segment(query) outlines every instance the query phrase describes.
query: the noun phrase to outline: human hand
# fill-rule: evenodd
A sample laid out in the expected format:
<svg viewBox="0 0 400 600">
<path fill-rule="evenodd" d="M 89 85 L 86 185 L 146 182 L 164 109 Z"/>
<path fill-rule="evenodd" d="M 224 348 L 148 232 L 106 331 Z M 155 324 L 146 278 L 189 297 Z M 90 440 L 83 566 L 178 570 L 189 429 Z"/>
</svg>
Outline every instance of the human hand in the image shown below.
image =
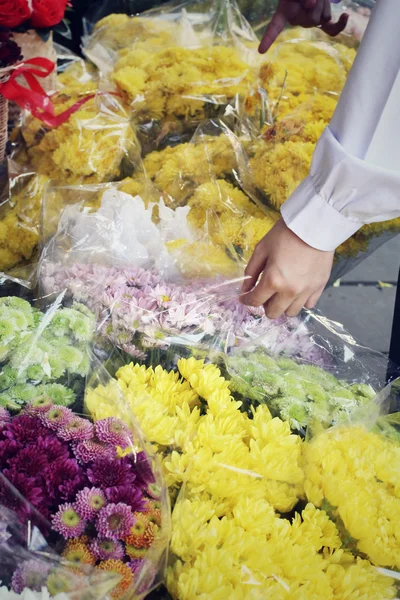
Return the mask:
<svg viewBox="0 0 400 600">
<path fill-rule="evenodd" d="M 259 306 L 264 305 L 266 315 L 273 320 L 284 313 L 288 316 L 296 316 L 303 307 L 314 308 L 329 278 L 332 268 L 334 253 L 318 250 L 310 246 L 303 241 L 286 226 L 285 222 L 281 219 L 257 245 L 245 271 L 246 279 L 243 284 L 240 300 L 244 304 L 251 306 Z M 257 280 L 262 272 L 261 279 Z"/>
<path fill-rule="evenodd" d="M 332 21 L 330 4 L 330 0 L 280 0 L 276 11 L 267 27 L 259 46 L 259 51 L 262 55 L 267 51 L 287 24 L 294 26 L 300 26 L 306 28 L 319 27 L 327 34 L 334 37 L 341 33 L 345 28 L 347 24 L 349 16 L 344 12 L 336 23 Z"/>
</svg>

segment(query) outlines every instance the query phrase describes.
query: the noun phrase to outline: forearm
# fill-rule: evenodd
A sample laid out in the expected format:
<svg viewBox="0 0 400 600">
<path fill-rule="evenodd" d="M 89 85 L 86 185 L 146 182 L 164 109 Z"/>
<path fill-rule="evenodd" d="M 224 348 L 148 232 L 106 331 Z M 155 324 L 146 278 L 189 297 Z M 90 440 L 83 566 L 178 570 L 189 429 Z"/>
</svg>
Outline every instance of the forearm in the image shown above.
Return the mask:
<svg viewBox="0 0 400 600">
<path fill-rule="evenodd" d="M 398 30 L 400 19 L 400 0 L 378 0 L 355 61 L 330 124 L 318 143 L 314 155 L 309 177 L 303 182 L 282 207 L 282 215 L 289 228 L 310 245 L 321 250 L 332 250 L 349 237 L 365 223 L 385 220 L 400 216 L 400 135 L 393 135 L 393 127 L 400 129 L 398 116 L 393 124 L 389 115 L 394 106 L 400 107 L 400 36 Z M 390 156 L 383 161 L 386 147 L 390 147 Z M 377 143 L 382 147 L 382 152 L 377 150 Z M 397 154 L 398 160 L 393 160 L 393 154 Z"/>
</svg>

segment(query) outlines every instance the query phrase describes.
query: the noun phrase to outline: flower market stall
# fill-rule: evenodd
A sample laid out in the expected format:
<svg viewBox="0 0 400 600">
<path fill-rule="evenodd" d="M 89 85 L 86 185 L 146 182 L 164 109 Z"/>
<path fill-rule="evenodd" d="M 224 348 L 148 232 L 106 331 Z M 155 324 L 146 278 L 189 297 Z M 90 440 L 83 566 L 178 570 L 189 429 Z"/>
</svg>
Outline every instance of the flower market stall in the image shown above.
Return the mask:
<svg viewBox="0 0 400 600">
<path fill-rule="evenodd" d="M 0 600 L 197 600 L 396 600 L 400 594 L 400 474 L 399 382 L 386 382 L 387 357 L 362 346 L 337 323 L 312 310 L 296 318 L 267 319 L 262 309 L 245 307 L 238 299 L 245 266 L 257 242 L 277 223 L 281 204 L 308 172 L 314 147 L 332 114 L 358 48 L 354 29 L 332 42 L 320 32 L 286 31 L 265 58 L 257 55 L 257 35 L 236 4 L 229 1 L 191 0 L 167 3 L 140 16 L 105 9 L 83 41 L 83 60 L 59 48 L 56 89 L 50 97 L 41 89 L 42 110 L 25 104 L 22 124 L 11 133 L 6 164 L 9 178 L 0 211 Z M 399 228 L 397 220 L 363 228 L 337 251 L 335 277 Z M 260 22 L 259 5 L 241 7 Z M 5 283 L 21 284 L 11 296 Z"/>
</svg>

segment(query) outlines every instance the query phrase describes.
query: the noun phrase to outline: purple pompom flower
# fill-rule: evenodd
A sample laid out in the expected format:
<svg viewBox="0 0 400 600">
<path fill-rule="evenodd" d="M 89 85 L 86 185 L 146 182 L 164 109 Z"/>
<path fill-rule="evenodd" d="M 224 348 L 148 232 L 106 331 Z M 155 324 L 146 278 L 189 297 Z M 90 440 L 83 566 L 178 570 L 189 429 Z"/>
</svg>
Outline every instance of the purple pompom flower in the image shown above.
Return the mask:
<svg viewBox="0 0 400 600">
<path fill-rule="evenodd" d="M 135 519 L 129 506 L 123 503 L 116 504 L 110 504 L 101 510 L 97 519 L 96 526 L 99 536 L 100 537 L 109 538 L 115 540 L 123 539 L 129 535 L 131 527 L 134 525 Z"/>
<path fill-rule="evenodd" d="M 83 533 L 87 523 L 82 519 L 71 503 L 66 503 L 59 506 L 59 511 L 52 517 L 52 528 L 60 534 L 66 539 L 75 537 L 79 537 Z"/>
<path fill-rule="evenodd" d="M 143 497 L 142 491 L 138 488 L 134 486 L 128 485 L 122 485 L 124 486 L 119 486 L 107 488 L 105 491 L 107 498 L 110 503 L 117 503 L 121 502 L 127 504 L 131 508 L 133 512 L 141 512 L 145 507 L 145 501 Z"/>
<path fill-rule="evenodd" d="M 86 520 L 90 521 L 94 519 L 101 509 L 106 505 L 107 501 L 105 493 L 99 488 L 92 487 L 92 488 L 86 487 L 77 493 L 74 506 L 79 515 Z"/>
<path fill-rule="evenodd" d="M 12 458 L 9 461 L 9 467 L 21 473 L 25 473 L 27 476 L 34 477 L 42 474 L 44 470 L 48 465 L 48 460 L 46 454 L 39 448 L 32 445 L 23 448 Z"/>
<path fill-rule="evenodd" d="M 77 442 L 81 442 L 85 440 L 90 440 L 94 435 L 94 428 L 92 423 L 86 419 L 82 419 L 82 417 L 74 416 L 70 421 L 58 429 L 57 433 L 58 437 L 62 440 L 68 442 L 72 441 Z"/>
<path fill-rule="evenodd" d="M 48 431 L 37 417 L 24 414 L 22 414 L 15 417 L 8 423 L 6 425 L 3 430 L 3 435 L 9 439 L 15 440 L 24 445 L 32 443 L 37 443 L 39 437 L 45 437 L 48 435 Z"/>
<path fill-rule="evenodd" d="M 83 488 L 87 483 L 87 479 L 84 471 L 74 458 L 68 458 L 66 459 L 60 459 L 50 465 L 46 471 L 46 485 L 49 496 L 60 501 L 70 501 L 74 498 L 77 491 Z"/>
<path fill-rule="evenodd" d="M 71 410 L 63 406 L 59 406 L 55 405 L 45 412 L 41 412 L 39 416 L 43 424 L 47 427 L 51 429 L 56 431 L 67 424 L 72 418 L 73 414 Z"/>
<path fill-rule="evenodd" d="M 49 464 L 55 463 L 57 460 L 62 459 L 66 460 L 66 459 L 70 458 L 70 453 L 68 448 L 66 444 L 62 443 L 52 432 L 48 431 L 48 435 L 44 438 L 38 440 L 37 444 L 37 448 L 44 452 L 48 460 Z"/>
<path fill-rule="evenodd" d="M 120 419 L 113 417 L 98 420 L 95 424 L 95 428 L 98 439 L 104 442 L 115 446 L 119 446 L 124 449 L 128 447 L 132 440 L 132 435 L 128 427 Z"/>
<path fill-rule="evenodd" d="M 43 395 L 36 398 L 26 405 L 24 413 L 34 416 L 40 415 L 38 414 L 43 413 L 48 411 L 54 404 L 51 398 Z"/>
<path fill-rule="evenodd" d="M 45 584 L 51 567 L 43 561 L 35 560 L 28 560 L 15 570 L 12 577 L 11 584 L 11 589 L 17 594 L 21 594 L 26 587 L 34 591 L 40 591 Z"/>
<path fill-rule="evenodd" d="M 90 545 L 90 549 L 97 559 L 103 561 L 112 559 L 116 560 L 120 560 L 124 558 L 125 551 L 122 543 L 118 541 L 110 539 L 102 538 L 95 538 Z"/>
<path fill-rule="evenodd" d="M 155 482 L 155 479 L 151 464 L 149 459 L 145 452 L 141 451 L 135 455 L 130 455 L 130 460 L 132 467 L 137 479 L 141 483 L 146 486 Z"/>
<path fill-rule="evenodd" d="M 114 456 L 116 451 L 115 448 L 96 439 L 91 439 L 80 442 L 74 446 L 73 450 L 76 457 L 81 463 L 87 463 L 95 461 L 97 459 L 112 459 Z"/>
<path fill-rule="evenodd" d="M 126 458 L 122 458 L 97 460 L 93 464 L 87 471 L 88 478 L 93 485 L 101 487 L 104 489 L 114 487 L 125 486 L 133 486 L 135 481 L 135 475 L 132 470 L 133 469 Z"/>
</svg>

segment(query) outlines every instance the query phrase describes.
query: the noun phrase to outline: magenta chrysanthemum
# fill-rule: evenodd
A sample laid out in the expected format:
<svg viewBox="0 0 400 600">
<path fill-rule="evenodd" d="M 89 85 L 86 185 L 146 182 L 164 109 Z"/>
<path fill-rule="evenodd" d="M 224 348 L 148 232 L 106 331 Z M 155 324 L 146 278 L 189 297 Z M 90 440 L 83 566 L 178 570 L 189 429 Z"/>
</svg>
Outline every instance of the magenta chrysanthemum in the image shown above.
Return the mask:
<svg viewBox="0 0 400 600">
<path fill-rule="evenodd" d="M 26 405 L 24 413 L 35 416 L 48 411 L 54 404 L 51 398 L 44 396 L 39 396 Z"/>
<path fill-rule="evenodd" d="M 71 503 L 66 503 L 59 506 L 59 509 L 52 519 L 52 528 L 60 534 L 66 539 L 80 536 L 84 531 L 86 523 L 80 516 Z"/>
<path fill-rule="evenodd" d="M 27 446 L 21 449 L 14 457 L 9 460 L 9 467 L 14 469 L 20 473 L 25 473 L 27 476 L 34 477 L 42 474 L 44 470 L 48 465 L 48 460 L 44 452 L 36 446 Z"/>
<path fill-rule="evenodd" d="M 13 574 L 11 582 L 11 589 L 17 594 L 21 594 L 26 587 L 34 591 L 40 591 L 45 584 L 50 568 L 50 566 L 43 561 L 35 560 L 30 560 L 23 563 L 21 567 L 17 568 Z"/>
<path fill-rule="evenodd" d="M 46 437 L 49 433 L 47 428 L 43 426 L 39 418 L 25 414 L 21 414 L 13 418 L 10 422 L 6 424 L 2 432 L 5 437 L 18 441 L 23 444 L 37 443 L 39 437 Z"/>
<path fill-rule="evenodd" d="M 141 483 L 146 486 L 155 482 L 155 479 L 151 464 L 149 459 L 145 452 L 141 451 L 135 455 L 131 455 L 130 460 L 131 464 L 137 480 Z"/>
<path fill-rule="evenodd" d="M 117 503 L 121 502 L 127 504 L 132 510 L 132 512 L 140 512 L 144 509 L 145 505 L 145 501 L 143 497 L 142 491 L 138 488 L 134 486 L 130 485 L 124 485 L 122 486 L 110 487 L 105 490 L 107 498 L 110 503 Z"/>
<path fill-rule="evenodd" d="M 77 493 L 74 506 L 79 515 L 86 520 L 90 521 L 90 520 L 94 519 L 99 512 L 106 504 L 107 500 L 104 492 L 99 488 L 92 487 L 92 488 L 87 487 Z"/>
<path fill-rule="evenodd" d="M 47 427 L 51 429 L 56 431 L 60 428 L 64 426 L 72 419 L 73 415 L 72 411 L 66 407 L 60 406 L 55 405 L 45 412 L 38 413 L 43 424 Z"/>
<path fill-rule="evenodd" d="M 91 439 L 80 442 L 74 446 L 74 453 L 77 459 L 82 463 L 87 463 L 95 461 L 97 459 L 112 459 L 115 454 L 115 448 L 96 439 Z"/>
<path fill-rule="evenodd" d="M 127 486 L 133 486 L 135 481 L 135 474 L 133 473 L 132 468 L 126 458 L 118 458 L 110 460 L 96 460 L 93 464 L 87 471 L 88 478 L 93 485 L 100 486 L 104 489 L 112 487 Z"/>
<path fill-rule="evenodd" d="M 98 420 L 95 424 L 95 428 L 98 439 L 104 442 L 123 448 L 127 448 L 130 444 L 132 440 L 132 435 L 129 429 L 120 419 L 113 417 Z"/>
<path fill-rule="evenodd" d="M 123 559 L 125 553 L 123 545 L 121 542 L 115 540 L 103 538 L 97 538 L 92 541 L 90 545 L 90 549 L 97 559 L 102 561 L 112 559 L 119 560 Z"/>
<path fill-rule="evenodd" d="M 50 465 L 46 472 L 46 484 L 49 496 L 60 502 L 65 501 L 72 501 L 78 490 L 82 489 L 88 483 L 85 472 L 77 462 L 75 458 L 68 458 L 66 459 L 60 459 Z"/>
<path fill-rule="evenodd" d="M 93 438 L 94 434 L 94 429 L 93 425 L 89 420 L 82 418 L 78 416 L 75 416 L 65 424 L 58 429 L 57 434 L 59 438 L 65 441 L 75 441 L 79 442 Z"/>
<path fill-rule="evenodd" d="M 96 525 L 99 537 L 109 538 L 115 540 L 123 539 L 129 535 L 131 527 L 134 525 L 135 519 L 129 506 L 122 503 L 110 504 L 101 510 L 97 519 Z"/>
</svg>

